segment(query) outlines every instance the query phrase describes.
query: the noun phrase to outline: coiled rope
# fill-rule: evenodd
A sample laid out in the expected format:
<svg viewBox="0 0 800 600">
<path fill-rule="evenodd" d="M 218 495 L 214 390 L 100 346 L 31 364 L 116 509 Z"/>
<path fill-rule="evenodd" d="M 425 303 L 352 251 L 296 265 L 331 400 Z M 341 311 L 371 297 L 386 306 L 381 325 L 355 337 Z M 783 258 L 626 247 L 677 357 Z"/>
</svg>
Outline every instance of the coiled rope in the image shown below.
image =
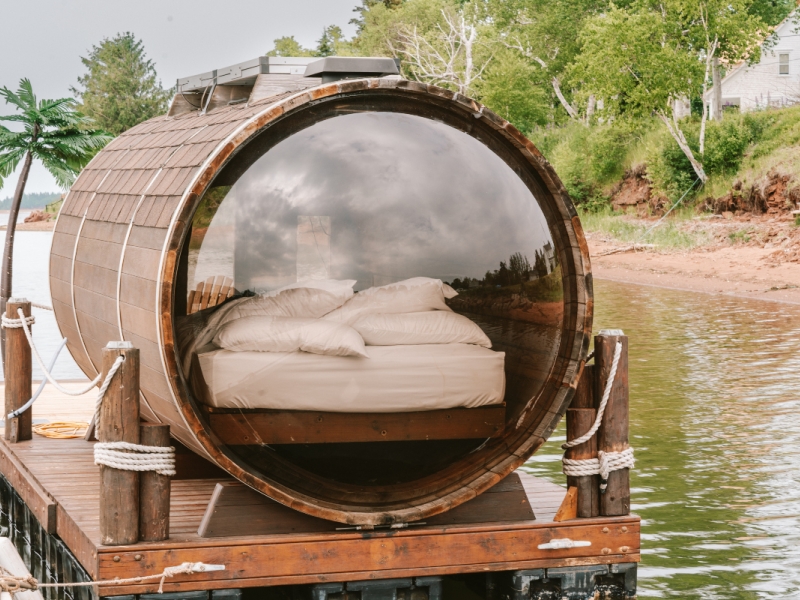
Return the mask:
<svg viewBox="0 0 800 600">
<path fill-rule="evenodd" d="M 154 471 L 165 476 L 172 476 L 176 475 L 175 466 L 175 447 L 164 447 L 146 446 L 124 442 L 97 442 L 94 447 L 95 464 L 102 465 L 122 470 L 141 471 Z"/>
<path fill-rule="evenodd" d="M 598 457 L 587 459 L 569 459 L 562 456 L 562 472 L 569 477 L 577 477 L 599 475 L 601 479 L 600 486 L 601 493 L 606 492 L 609 474 L 614 471 L 633 467 L 635 463 L 633 447 L 629 447 L 619 452 L 610 452 L 598 451 Z M 616 377 L 618 366 L 622 352 L 622 341 L 617 341 L 611 367 L 600 405 L 598 409 L 595 421 L 591 428 L 583 435 L 562 445 L 562 449 L 566 450 L 584 443 L 594 437 L 602 422 L 602 418 L 610 397 L 611 390 Z"/>
<path fill-rule="evenodd" d="M 207 564 L 200 562 L 185 562 L 180 565 L 165 568 L 162 572 L 158 574 L 122 579 L 117 579 L 86 582 L 64 583 L 41 583 L 32 576 L 23 577 L 14 575 L 0 566 L 0 591 L 12 593 L 29 590 L 33 591 L 46 588 L 65 588 L 107 586 L 120 586 L 143 583 L 147 581 L 160 579 L 158 593 L 163 593 L 163 586 L 166 579 L 183 574 L 190 575 L 200 573 L 225 570 L 225 565 Z"/>
</svg>

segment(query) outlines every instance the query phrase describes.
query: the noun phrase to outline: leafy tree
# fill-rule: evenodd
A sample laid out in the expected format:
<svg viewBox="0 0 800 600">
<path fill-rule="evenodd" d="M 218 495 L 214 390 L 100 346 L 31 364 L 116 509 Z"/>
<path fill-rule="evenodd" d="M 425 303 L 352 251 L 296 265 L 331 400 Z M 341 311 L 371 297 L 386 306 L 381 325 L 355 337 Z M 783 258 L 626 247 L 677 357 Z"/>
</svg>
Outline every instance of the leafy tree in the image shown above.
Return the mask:
<svg viewBox="0 0 800 600">
<path fill-rule="evenodd" d="M 16 223 L 31 165 L 34 159 L 40 161 L 63 189 L 69 187 L 77 174 L 96 152 L 113 138 L 101 130 L 92 129 L 93 121 L 75 110 L 75 101 L 70 98 L 37 101 L 29 80 L 23 78 L 16 93 L 4 87 L 0 90 L 0 97 L 16 109 L 16 114 L 0 117 L 0 121 L 14 122 L 22 125 L 22 131 L 15 132 L 0 124 L 0 183 L 13 172 L 22 160 L 22 167 L 10 210 L 2 262 L 2 276 L 0 280 L 0 312 L 4 312 L 8 298 L 12 296 L 12 281 L 13 247 Z M 3 333 L 2 351 L 4 357 L 5 337 Z"/>
<path fill-rule="evenodd" d="M 79 109 L 105 130 L 117 135 L 143 121 L 166 112 L 171 92 L 162 88 L 152 61 L 146 58 L 143 43 L 129 31 L 103 40 L 89 51 L 88 57 L 80 59 L 89 72 L 78 78 L 79 88 L 72 87 L 71 91 L 80 102 Z"/>
<path fill-rule="evenodd" d="M 549 83 L 542 77 L 542 69 L 536 67 L 513 51 L 503 48 L 498 48 L 494 59 L 488 66 L 482 78 L 476 85 L 477 94 L 481 101 L 524 133 L 529 133 L 537 127 L 546 125 L 549 120 L 552 109 L 552 100 L 547 91 Z"/>
<path fill-rule="evenodd" d="M 569 92 L 561 89 L 566 69 L 581 51 L 578 34 L 587 20 L 596 15 L 603 13 L 611 3 L 607 0 L 508 0 L 488 0 L 488 10 L 504 45 L 518 54 L 520 58 L 527 62 L 540 88 L 550 88 L 550 103 L 558 102 L 571 119 L 580 119 L 580 112 Z M 616 2 L 619 7 L 627 2 Z"/>
<path fill-rule="evenodd" d="M 627 9 L 612 6 L 606 13 L 592 18 L 580 33 L 581 52 L 570 69 L 574 79 L 583 83 L 584 95 L 595 94 L 604 99 L 605 109 L 612 115 L 625 113 L 637 116 L 656 115 L 664 124 L 691 164 L 698 179 L 704 183 L 708 179 L 702 164 L 703 138 L 706 114 L 704 110 L 700 136 L 700 159 L 695 154 L 684 136 L 676 111 L 676 103 L 705 92 L 712 60 L 725 40 L 724 52 L 728 60 L 754 52 L 759 38 L 763 33 L 763 22 L 747 12 L 748 0 L 664 0 L 656 6 L 639 3 Z"/>
<path fill-rule="evenodd" d="M 330 25 L 324 28 L 322 36 L 318 41 L 317 47 L 313 54 L 314 56 L 325 57 L 340 54 L 339 48 L 344 41 L 344 36 L 341 28 L 335 25 Z"/>
<path fill-rule="evenodd" d="M 267 52 L 265 56 L 286 57 L 306 57 L 315 55 L 313 51 L 303 48 L 301 44 L 292 36 L 285 36 L 274 40 L 273 45 L 273 49 Z"/>
</svg>

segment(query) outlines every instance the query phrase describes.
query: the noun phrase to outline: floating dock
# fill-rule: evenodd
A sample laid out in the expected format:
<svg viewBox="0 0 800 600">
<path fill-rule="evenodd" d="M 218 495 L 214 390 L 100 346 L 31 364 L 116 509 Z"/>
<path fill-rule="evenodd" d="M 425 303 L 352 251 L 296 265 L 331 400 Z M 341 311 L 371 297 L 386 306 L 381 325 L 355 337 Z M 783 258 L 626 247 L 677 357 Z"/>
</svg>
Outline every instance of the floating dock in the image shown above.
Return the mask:
<svg viewBox="0 0 800 600">
<path fill-rule="evenodd" d="M 10 444 L 0 439 L 0 473 L 14 488 L 46 532 L 60 538 L 93 581 L 160 574 L 165 568 L 191 561 L 225 565 L 225 571 L 176 576 L 165 581 L 164 592 L 178 592 L 372 580 L 631 563 L 640 562 L 640 519 L 634 515 L 553 521 L 566 495 L 565 488 L 518 471 L 519 485 L 504 482 L 461 507 L 429 519 L 426 524 L 401 530 L 341 531 L 342 524 L 319 520 L 293 511 L 249 491 L 238 484 L 192 453 L 178 454 L 178 474 L 172 484 L 169 540 L 162 542 L 110 547 L 100 544 L 99 509 L 100 468 L 93 463 L 93 444 L 82 439 L 48 439 L 35 434 L 33 440 Z M 52 394 L 40 400 L 34 410 L 36 418 L 88 420 L 93 411 L 93 393 L 77 399 Z M 136 585 L 99 587 L 99 596 L 106 597 L 157 592 L 158 580 Z M 227 499 L 208 510 L 216 489 L 233 488 Z M 570 548 L 548 548 L 553 539 L 591 543 Z M 271 531 L 252 535 L 242 535 L 242 525 L 249 531 Z M 527 510 L 526 502 L 535 518 L 519 519 Z M 195 478 L 202 469 L 213 478 Z M 207 538 L 197 534 L 204 525 Z"/>
</svg>

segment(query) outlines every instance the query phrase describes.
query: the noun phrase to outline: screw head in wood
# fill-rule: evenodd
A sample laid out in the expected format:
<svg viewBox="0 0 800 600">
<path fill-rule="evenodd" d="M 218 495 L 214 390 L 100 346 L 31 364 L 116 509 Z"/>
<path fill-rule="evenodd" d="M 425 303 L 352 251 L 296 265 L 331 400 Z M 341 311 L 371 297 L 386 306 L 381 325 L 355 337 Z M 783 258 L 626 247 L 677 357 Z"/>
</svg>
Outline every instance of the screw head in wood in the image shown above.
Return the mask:
<svg viewBox="0 0 800 600">
<path fill-rule="evenodd" d="M 607 555 L 611 553 L 611 549 L 609 548 L 603 548 L 601 552 L 602 552 L 603 555 Z"/>
<path fill-rule="evenodd" d="M 120 562 L 121 559 L 120 556 L 117 555 L 113 557 L 113 561 L 116 562 Z"/>
<path fill-rule="evenodd" d="M 627 526 L 622 526 L 621 528 L 621 532 L 623 533 L 627 533 L 628 531 L 628 530 Z"/>
<path fill-rule="evenodd" d="M 603 527 L 602 532 L 607 534 L 608 532 L 609 534 L 609 528 L 607 527 Z"/>
<path fill-rule="evenodd" d="M 134 557 L 135 560 L 137 561 L 141 561 L 143 557 L 142 556 L 141 554 L 136 554 Z"/>
<path fill-rule="evenodd" d="M 627 546 L 623 546 L 619 548 L 620 552 L 624 554 L 629 552 L 630 548 Z"/>
</svg>

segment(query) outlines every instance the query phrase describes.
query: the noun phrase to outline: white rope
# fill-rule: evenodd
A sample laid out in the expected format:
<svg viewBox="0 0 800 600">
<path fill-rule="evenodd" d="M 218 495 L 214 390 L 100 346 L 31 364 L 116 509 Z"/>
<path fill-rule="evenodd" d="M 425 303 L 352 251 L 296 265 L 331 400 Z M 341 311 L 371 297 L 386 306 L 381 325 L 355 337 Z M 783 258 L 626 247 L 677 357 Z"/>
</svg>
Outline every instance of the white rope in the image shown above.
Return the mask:
<svg viewBox="0 0 800 600">
<path fill-rule="evenodd" d="M 217 564 L 207 564 L 200 562 L 185 562 L 180 565 L 165 568 L 161 573 L 122 579 L 118 578 L 107 580 L 67 583 L 63 582 L 49 583 L 41 583 L 31 576 L 23 577 L 13 575 L 8 571 L 0 566 L 0 590 L 13 594 L 21 591 L 60 587 L 65 588 L 106 586 L 137 585 L 149 580 L 160 579 L 158 594 L 163 593 L 163 586 L 166 578 L 184 574 L 189 575 L 208 572 L 225 570 L 225 565 Z"/>
<path fill-rule="evenodd" d="M 22 309 L 18 309 L 21 318 L 17 319 L 12 319 L 7 317 L 5 312 L 2 316 L 2 327 L 7 329 L 22 328 L 23 326 L 23 322 L 28 326 L 35 324 L 35 316 L 25 317 L 23 312 L 22 314 Z"/>
<path fill-rule="evenodd" d="M 616 377 L 617 370 L 622 351 L 622 341 L 617 341 L 610 371 L 601 402 L 597 412 L 596 419 L 591 429 L 581 436 L 562 445 L 562 449 L 566 450 L 581 444 L 591 439 L 599 428 L 602 422 L 602 418 L 608 402 L 613 384 Z"/>
<path fill-rule="evenodd" d="M 40 383 L 36 391 L 28 401 L 23 406 L 8 414 L 7 418 L 12 419 L 17 417 L 30 408 L 40 395 L 45 387 L 48 379 L 44 378 Z M 67 338 L 63 338 L 59 346 L 55 352 L 48 366 L 48 370 L 52 371 L 55 365 L 57 359 L 61 351 L 65 346 L 67 342 Z"/>
<path fill-rule="evenodd" d="M 50 306 L 34 302 L 31 302 L 31 306 L 35 308 L 43 309 L 44 310 L 53 311 L 53 308 Z"/>
<path fill-rule="evenodd" d="M 601 479 L 600 486 L 601 494 L 606 491 L 609 474 L 614 471 L 634 467 L 635 462 L 633 448 L 629 447 L 619 452 L 610 452 L 598 451 L 598 458 L 582 459 L 569 459 L 562 456 L 562 472 L 569 477 L 577 477 L 599 475 Z M 611 367 L 604 391 L 594 424 L 585 434 L 562 445 L 562 449 L 566 450 L 584 443 L 592 438 L 600 427 L 605 410 L 608 403 L 622 353 L 622 341 L 617 341 Z"/>
<path fill-rule="evenodd" d="M 634 448 L 630 447 L 620 452 L 608 452 L 598 451 L 598 457 L 589 459 L 574 459 L 562 458 L 562 472 L 569 477 L 576 477 L 600 475 L 600 489 L 602 493 L 606 491 L 609 474 L 614 471 L 634 467 Z"/>
<path fill-rule="evenodd" d="M 99 390 L 96 398 L 94 422 L 95 431 L 99 431 L 101 418 L 100 411 L 104 395 L 112 380 L 117 371 L 125 360 L 124 356 L 120 355 L 116 359 L 109 370 Z"/>
<path fill-rule="evenodd" d="M 175 447 L 168 447 L 146 446 L 119 441 L 117 442 L 99 442 L 94 445 L 94 457 L 96 465 L 102 465 L 117 469 L 142 472 L 147 471 L 154 471 L 165 476 L 172 476 L 176 475 L 175 466 Z"/>
<path fill-rule="evenodd" d="M 92 380 L 87 387 L 77 390 L 71 390 L 64 388 L 54 379 L 52 375 L 46 367 L 33 341 L 29 326 L 36 321 L 34 317 L 25 317 L 21 308 L 17 309 L 19 319 L 9 319 L 4 312 L 2 318 L 2 326 L 6 328 L 22 328 L 24 332 L 34 355 L 40 368 L 48 381 L 57 388 L 61 392 L 67 395 L 74 396 L 82 395 L 88 392 L 100 382 L 101 374 Z"/>
</svg>

